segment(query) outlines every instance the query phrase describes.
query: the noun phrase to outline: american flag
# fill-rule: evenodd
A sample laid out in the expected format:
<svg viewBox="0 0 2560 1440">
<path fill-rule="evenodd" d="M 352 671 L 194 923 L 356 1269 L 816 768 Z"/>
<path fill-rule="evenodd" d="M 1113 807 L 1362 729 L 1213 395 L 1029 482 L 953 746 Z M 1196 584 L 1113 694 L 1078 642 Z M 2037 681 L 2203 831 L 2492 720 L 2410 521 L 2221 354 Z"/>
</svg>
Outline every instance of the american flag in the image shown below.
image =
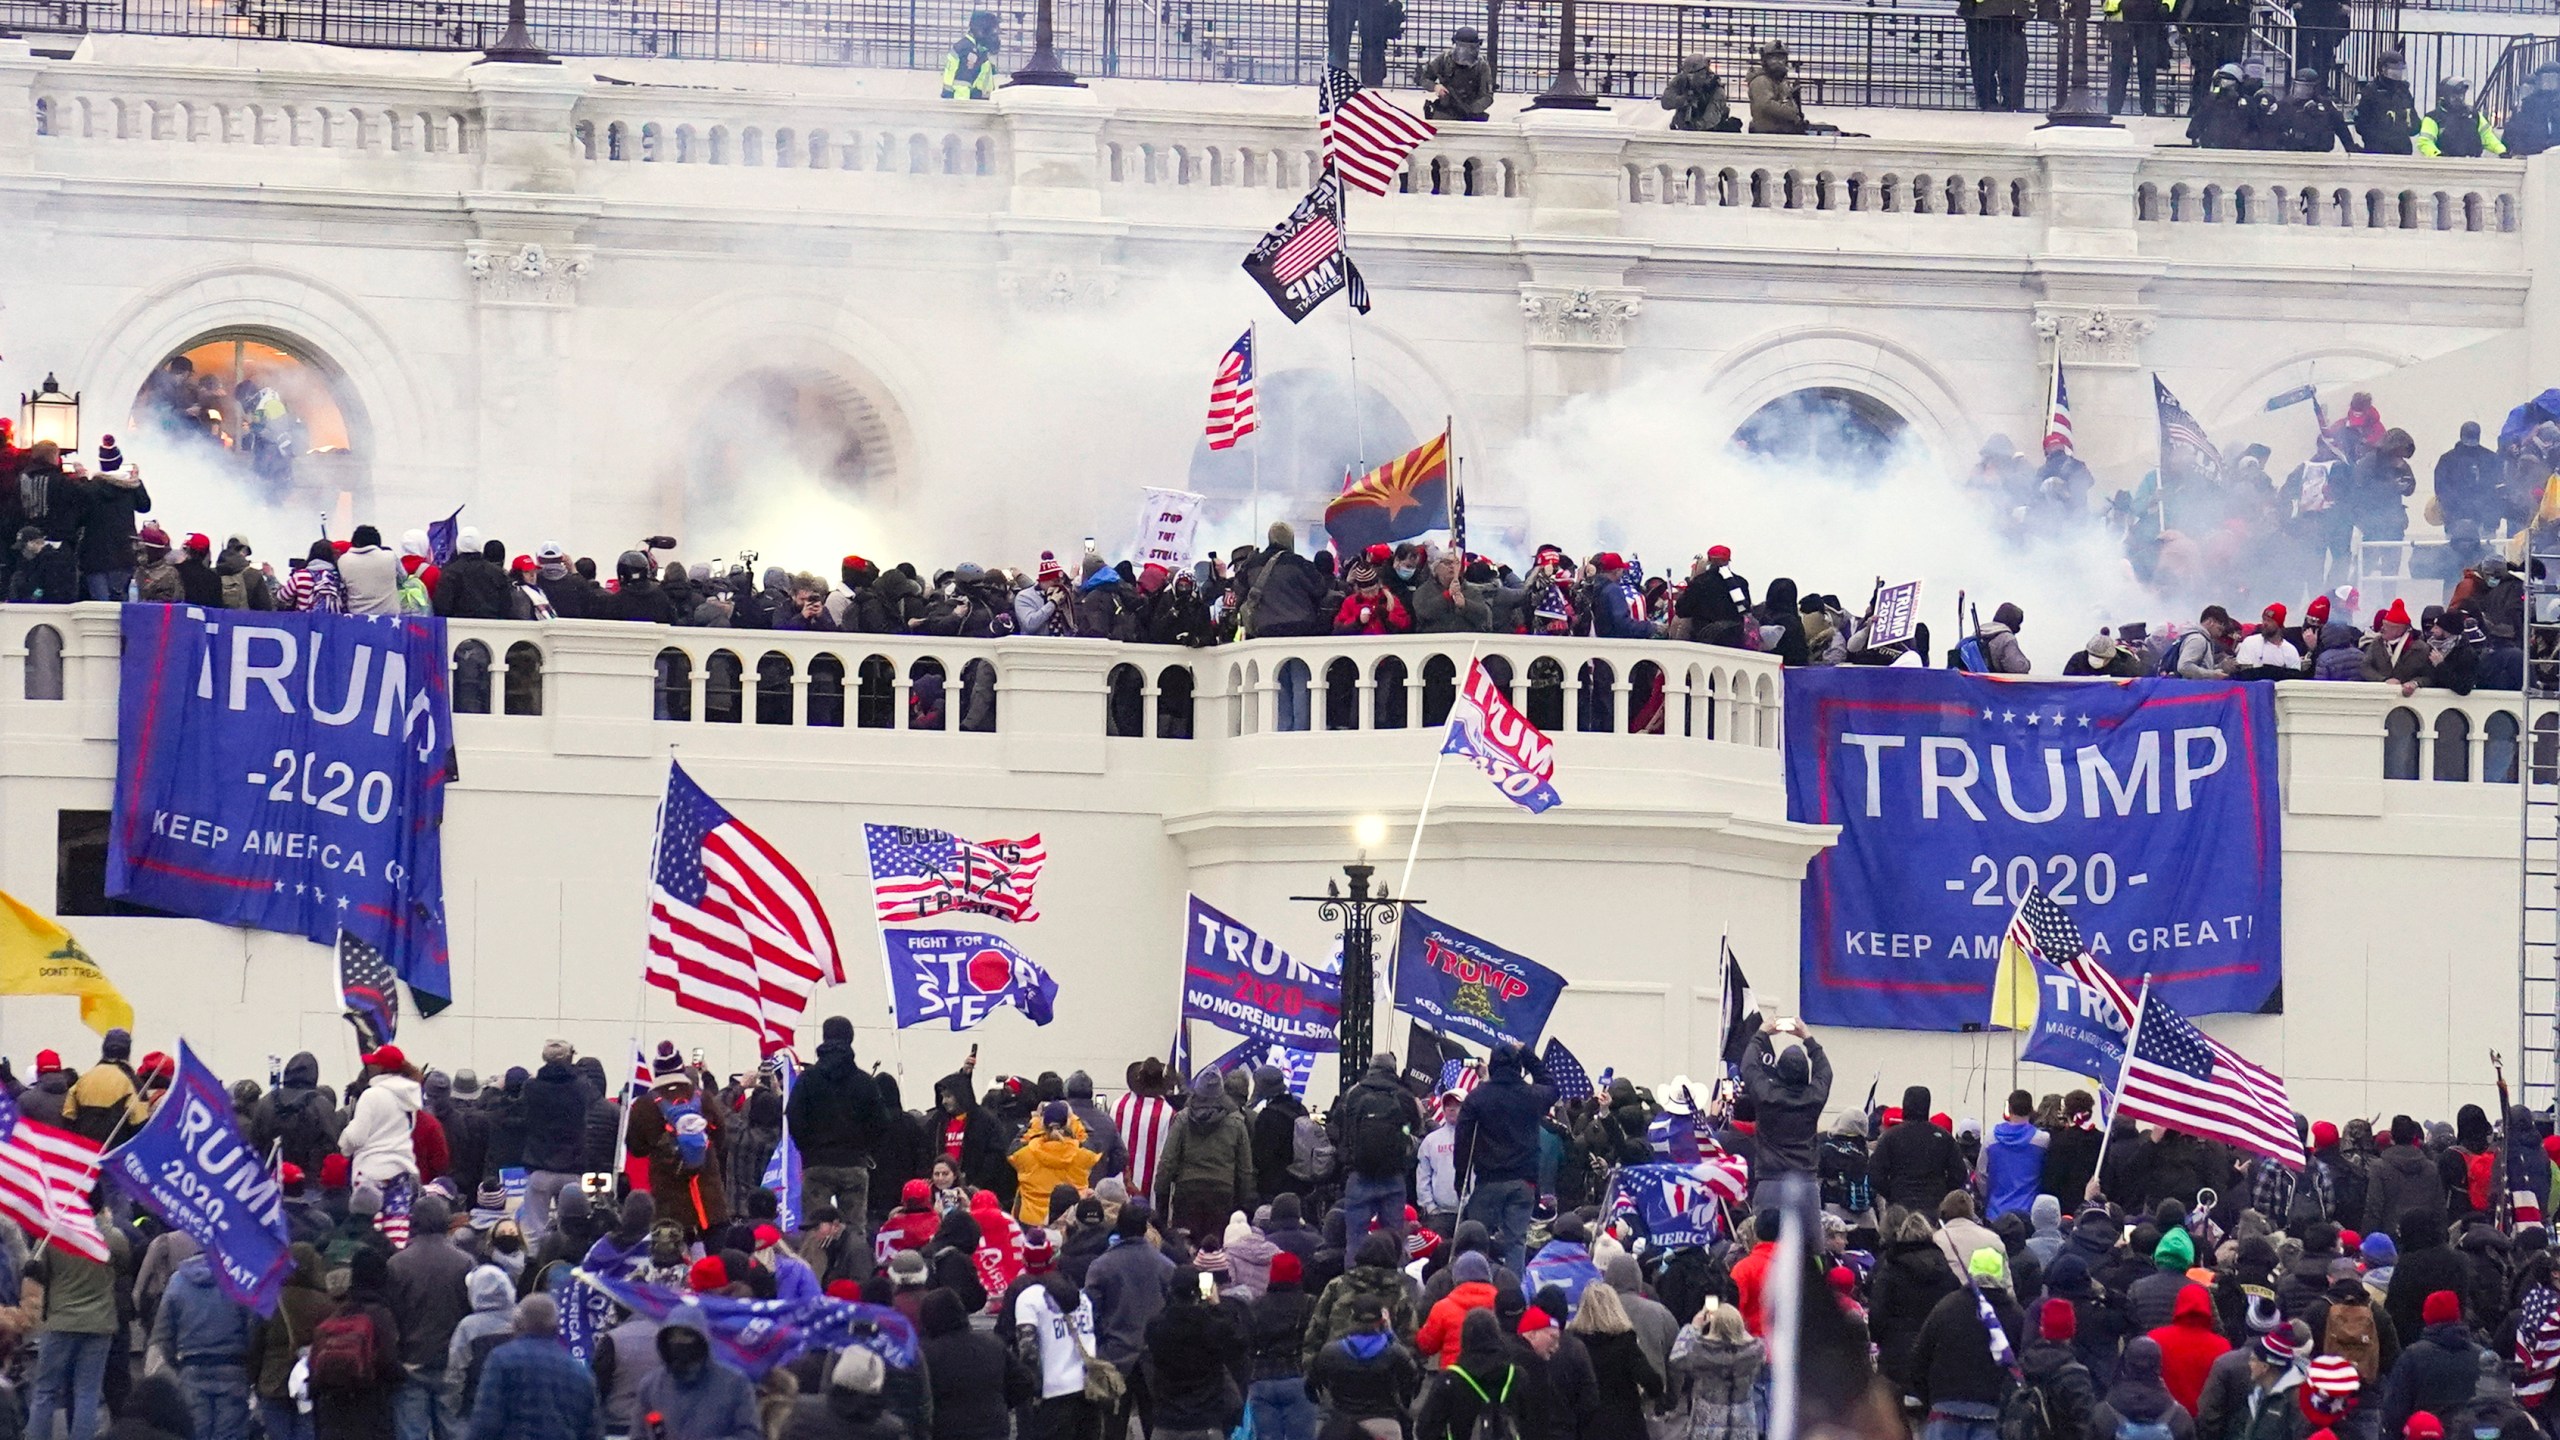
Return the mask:
<svg viewBox="0 0 2560 1440">
<path fill-rule="evenodd" d="M 2219 477 L 2223 466 L 2222 457 L 2202 426 L 2154 374 L 2155 404 L 2158 419 L 2161 469 L 2166 474 L 2173 457 L 2181 451 L 2188 452 L 2194 465 L 2211 477 Z"/>
<path fill-rule="evenodd" d="M 2225 1142 L 2300 1170 L 2306 1163 L 2282 1077 L 2247 1061 L 2199 1030 L 2147 986 L 2135 1015 L 2133 1041 L 2117 1091 L 2116 1115 Z"/>
<path fill-rule="evenodd" d="M 377 1231 L 384 1236 L 395 1252 L 406 1247 L 411 1237 L 411 1214 L 416 1190 L 410 1181 L 401 1178 L 383 1188 L 381 1206 L 375 1221 Z"/>
<path fill-rule="evenodd" d="M 794 1025 L 820 981 L 843 985 L 845 978 L 831 925 L 809 882 L 776 849 L 711 799 L 679 766 L 672 766 L 662 811 L 649 917 L 647 982 L 672 993 L 680 1007 L 755 1031 L 764 1055 L 792 1046 Z"/>
<path fill-rule="evenodd" d="M 2553 1389 L 2555 1378 L 2560 1376 L 2560 1293 L 2547 1283 L 2535 1285 L 2524 1294 L 2519 1305 L 2514 1350 L 2514 1398 L 2528 1409 L 2541 1410 Z"/>
<path fill-rule="evenodd" d="M 1317 214 L 1310 217 L 1282 247 L 1270 263 L 1275 280 L 1284 285 L 1294 283 L 1339 254 L 1342 244 L 1342 231 L 1330 216 Z"/>
<path fill-rule="evenodd" d="M 1017 840 L 969 841 L 940 830 L 868 824 L 864 826 L 878 919 L 883 922 L 917 920 L 952 913 L 975 913 L 1025 924 L 1039 919 L 1033 892 L 1047 858 L 1040 834 Z"/>
<path fill-rule="evenodd" d="M 1542 1060 L 1548 1083 L 1558 1100 L 1569 1101 L 1595 1098 L 1596 1091 L 1592 1081 L 1578 1058 L 1557 1037 L 1550 1037 L 1544 1049 Z"/>
<path fill-rule="evenodd" d="M 1450 1059 L 1442 1066 L 1436 1086 L 1436 1093 L 1444 1096 L 1453 1093 L 1463 1096 L 1471 1094 L 1484 1077 L 1481 1062 L 1471 1059 Z"/>
<path fill-rule="evenodd" d="M 2116 1008 L 2119 1015 L 2130 1016 L 2135 1009 L 2135 997 L 2089 952 L 2072 917 L 2038 886 L 2032 886 L 2015 913 L 2004 939 L 2004 948 L 2017 948 L 2026 959 L 2040 960 L 2061 970 L 2083 985 L 2101 992 Z M 1995 1013 L 1992 1023 L 2020 1027 Z M 2025 999 L 2034 999 L 2030 972 Z M 1995 1007 L 2002 997 L 1995 996 Z"/>
<path fill-rule="evenodd" d="M 94 1218 L 90 1203 L 102 1152 L 96 1143 L 66 1130 L 24 1117 L 8 1097 L 0 1094 L 0 1212 L 16 1222 L 33 1244 L 46 1236 L 63 1249 L 102 1263 L 110 1259 L 109 1247 Z"/>
<path fill-rule="evenodd" d="M 1161 1097 L 1123 1094 L 1113 1106 L 1113 1120 L 1127 1147 L 1128 1157 L 1124 1180 L 1132 1197 L 1151 1196 L 1156 1170 L 1168 1146 L 1175 1114 L 1169 1102 Z"/>
<path fill-rule="evenodd" d="M 338 934 L 337 967 L 346 1020 L 356 1029 L 362 1049 L 368 1053 L 395 1039 L 399 1013 L 397 977 L 379 949 L 342 928 Z"/>
<path fill-rule="evenodd" d="M 2058 439 L 2068 449 L 2074 438 L 2067 391 L 2067 383 L 2061 363 L 2057 357 L 2053 371 L 2048 426 L 2044 439 L 2047 446 Z"/>
<path fill-rule="evenodd" d="M 1349 71 L 1329 67 L 1317 91 L 1319 127 L 1324 156 L 1344 179 L 1375 195 L 1389 194 L 1410 152 L 1436 133 L 1436 127 L 1397 108 L 1376 92 L 1364 89 Z"/>
<path fill-rule="evenodd" d="M 1206 432 L 1210 450 L 1230 449 L 1241 439 L 1258 428 L 1255 410 L 1255 384 L 1257 369 L 1255 329 L 1250 328 L 1223 353 L 1210 395 Z"/>
</svg>

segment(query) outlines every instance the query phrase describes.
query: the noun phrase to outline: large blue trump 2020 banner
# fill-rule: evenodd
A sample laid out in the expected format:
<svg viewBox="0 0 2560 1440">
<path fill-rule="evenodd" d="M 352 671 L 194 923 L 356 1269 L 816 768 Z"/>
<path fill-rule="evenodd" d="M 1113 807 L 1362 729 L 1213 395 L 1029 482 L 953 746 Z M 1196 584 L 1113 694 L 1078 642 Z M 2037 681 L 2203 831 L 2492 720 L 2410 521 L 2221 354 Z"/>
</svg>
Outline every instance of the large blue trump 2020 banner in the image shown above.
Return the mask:
<svg viewBox="0 0 2560 1440">
<path fill-rule="evenodd" d="M 108 870 L 109 893 L 177 914 L 333 942 L 342 927 L 378 949 L 431 1013 L 451 998 L 439 855 L 444 785 L 452 773 L 452 729 L 442 619 L 230 611 L 152 604 L 124 605 L 117 783 Z"/>
<path fill-rule="evenodd" d="M 2259 1012 L 2280 1004 L 2281 840 L 2271 685 L 2145 679 L 2115 682 L 2012 682 L 1948 671 L 1841 667 L 1787 671 L 1785 756 L 1790 820 L 1841 827 L 1839 842 L 1809 865 L 1801 905 L 1803 1016 L 1816 1023 L 1946 1031 L 1986 1022 L 2002 933 L 2031 885 L 2069 909 L 2093 955 L 2131 985 L 2146 971 L 2182 1013 Z"/>
</svg>

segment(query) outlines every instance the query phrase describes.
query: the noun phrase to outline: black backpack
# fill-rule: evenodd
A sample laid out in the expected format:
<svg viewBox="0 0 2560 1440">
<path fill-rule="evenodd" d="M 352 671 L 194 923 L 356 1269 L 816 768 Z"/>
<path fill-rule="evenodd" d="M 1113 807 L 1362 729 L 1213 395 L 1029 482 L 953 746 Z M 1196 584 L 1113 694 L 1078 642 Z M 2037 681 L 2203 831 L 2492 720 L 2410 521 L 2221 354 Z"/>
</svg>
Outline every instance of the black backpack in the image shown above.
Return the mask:
<svg viewBox="0 0 2560 1440">
<path fill-rule="evenodd" d="M 2001 1402 L 1996 1424 L 1999 1440 L 2073 1440 L 2056 1436 L 2050 1408 L 2041 1389 L 2033 1383 L 2021 1381 L 2010 1383 Z"/>
<path fill-rule="evenodd" d="M 1372 1176 L 1400 1175 L 1413 1157 L 1404 1097 L 1398 1092 L 1373 1084 L 1356 1086 L 1346 1105 L 1343 1129 L 1349 1169 L 1355 1173 Z"/>
<path fill-rule="evenodd" d="M 470 1342 L 461 1395 L 460 1409 L 462 1414 L 469 1415 L 474 1408 L 477 1391 L 487 1359 L 494 1350 L 514 1337 L 508 1329 L 477 1337 Z"/>
</svg>

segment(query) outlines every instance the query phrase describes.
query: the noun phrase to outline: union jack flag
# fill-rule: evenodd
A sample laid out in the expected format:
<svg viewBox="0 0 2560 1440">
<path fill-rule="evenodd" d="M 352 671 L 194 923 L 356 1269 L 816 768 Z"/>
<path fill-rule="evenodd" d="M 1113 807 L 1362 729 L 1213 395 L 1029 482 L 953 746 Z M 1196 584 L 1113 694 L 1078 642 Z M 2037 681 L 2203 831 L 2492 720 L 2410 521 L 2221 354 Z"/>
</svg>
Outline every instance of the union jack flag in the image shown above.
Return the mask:
<svg viewBox="0 0 2560 1440">
<path fill-rule="evenodd" d="M 976 913 L 1024 924 L 1039 919 L 1033 891 L 1047 858 L 1040 834 L 1017 840 L 970 841 L 940 830 L 868 824 L 864 827 L 878 918 L 883 922 L 918 920 L 951 913 Z"/>
</svg>

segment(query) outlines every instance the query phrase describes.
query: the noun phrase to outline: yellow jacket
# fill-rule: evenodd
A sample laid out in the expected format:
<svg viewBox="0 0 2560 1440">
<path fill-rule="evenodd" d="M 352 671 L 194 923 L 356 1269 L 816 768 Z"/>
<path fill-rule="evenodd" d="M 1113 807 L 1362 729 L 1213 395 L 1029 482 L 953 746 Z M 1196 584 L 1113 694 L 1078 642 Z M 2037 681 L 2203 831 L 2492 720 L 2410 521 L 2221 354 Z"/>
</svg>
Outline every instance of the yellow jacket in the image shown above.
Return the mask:
<svg viewBox="0 0 2560 1440">
<path fill-rule="evenodd" d="M 1015 1217 L 1028 1226 L 1047 1224 L 1051 1191 L 1056 1185 L 1069 1184 L 1082 1191 L 1093 1168 L 1102 1158 L 1072 1138 L 1052 1136 L 1044 1131 L 1025 1141 L 1009 1158 L 1019 1177 Z"/>
<path fill-rule="evenodd" d="M 81 1075 L 66 1095 L 61 1111 L 65 1127 L 85 1135 L 95 1131 L 100 1136 L 111 1133 L 115 1122 L 104 1118 L 101 1112 L 112 1112 L 122 1105 L 124 1123 L 128 1131 L 148 1120 L 151 1108 L 138 1092 L 133 1076 L 121 1065 L 102 1061 Z M 83 1110 L 92 1112 L 89 1124 L 80 1123 Z"/>
</svg>

